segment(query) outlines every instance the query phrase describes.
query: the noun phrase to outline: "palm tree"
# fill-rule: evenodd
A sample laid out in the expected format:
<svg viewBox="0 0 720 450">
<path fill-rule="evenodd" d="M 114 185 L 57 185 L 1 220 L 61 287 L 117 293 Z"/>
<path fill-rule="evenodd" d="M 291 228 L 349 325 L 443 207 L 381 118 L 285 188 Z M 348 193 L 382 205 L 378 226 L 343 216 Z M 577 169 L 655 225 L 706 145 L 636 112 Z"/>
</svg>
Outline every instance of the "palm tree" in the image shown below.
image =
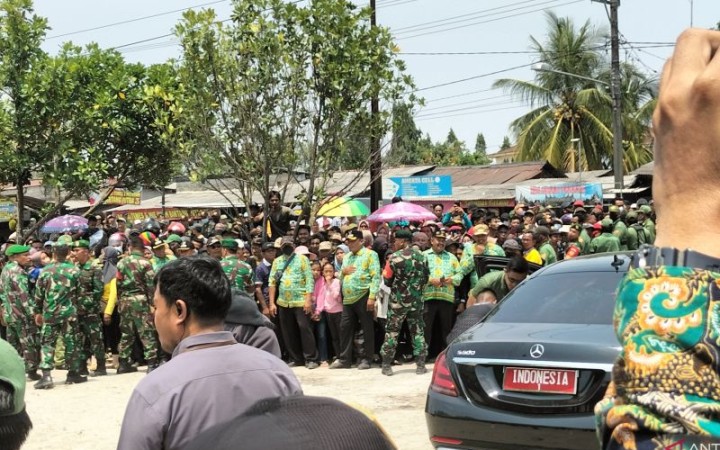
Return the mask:
<svg viewBox="0 0 720 450">
<path fill-rule="evenodd" d="M 612 101 L 608 86 L 598 82 L 547 71 L 537 73 L 535 82 L 512 79 L 499 79 L 493 84 L 530 103 L 533 110 L 511 122 L 510 128 L 517 141 L 519 160 L 547 160 L 556 167 L 571 171 L 579 167 L 586 171 L 612 167 Z M 605 33 L 591 26 L 588 21 L 578 29 L 570 18 L 560 18 L 550 11 L 546 16 L 549 28 L 546 43 L 542 43 L 531 36 L 531 47 L 539 53 L 540 61 L 552 70 L 570 73 L 597 80 L 610 79 L 609 64 L 601 51 L 604 47 Z M 648 101 L 654 97 L 654 82 L 648 79 L 634 67 L 626 64 L 623 68 L 623 89 L 624 165 L 627 172 L 653 159 L 650 147 L 646 145 L 649 116 L 647 112 L 652 110 Z M 580 147 L 574 145 L 575 138 L 579 140 Z M 575 148 L 582 148 L 582 152 L 575 152 Z"/>
</svg>

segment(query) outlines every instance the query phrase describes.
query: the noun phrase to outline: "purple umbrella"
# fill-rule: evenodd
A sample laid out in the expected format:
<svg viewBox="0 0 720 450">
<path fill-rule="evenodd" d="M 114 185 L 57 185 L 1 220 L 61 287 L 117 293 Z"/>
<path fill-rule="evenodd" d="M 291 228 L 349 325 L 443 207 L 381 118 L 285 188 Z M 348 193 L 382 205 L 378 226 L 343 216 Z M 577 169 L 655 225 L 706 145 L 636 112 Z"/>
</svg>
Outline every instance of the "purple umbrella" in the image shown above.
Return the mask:
<svg viewBox="0 0 720 450">
<path fill-rule="evenodd" d="M 428 220 L 436 220 L 437 218 L 434 213 L 422 206 L 407 202 L 402 202 L 393 203 L 383 206 L 371 214 L 367 219 L 368 221 L 377 222 L 405 221 L 412 222 L 422 222 Z"/>
<path fill-rule="evenodd" d="M 47 222 L 41 227 L 40 231 L 47 234 L 52 233 L 56 233 L 73 232 L 88 229 L 88 220 L 82 216 L 72 215 L 64 215 L 52 219 Z"/>
</svg>

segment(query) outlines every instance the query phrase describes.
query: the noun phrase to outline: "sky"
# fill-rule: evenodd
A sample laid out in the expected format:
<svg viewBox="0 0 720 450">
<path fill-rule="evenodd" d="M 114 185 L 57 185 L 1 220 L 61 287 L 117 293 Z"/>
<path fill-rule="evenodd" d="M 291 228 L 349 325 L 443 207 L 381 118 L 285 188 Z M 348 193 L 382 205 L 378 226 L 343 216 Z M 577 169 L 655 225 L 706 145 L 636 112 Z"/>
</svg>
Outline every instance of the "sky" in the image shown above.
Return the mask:
<svg viewBox="0 0 720 450">
<path fill-rule="evenodd" d="M 484 134 L 489 154 L 497 151 L 506 135 L 510 136 L 509 123 L 529 110 L 529 106 L 492 87 L 493 82 L 500 78 L 532 80 L 535 74 L 530 67 L 538 56 L 529 52 L 530 35 L 543 42 L 546 32 L 545 10 L 549 10 L 562 17 L 570 17 L 578 26 L 588 21 L 594 26 L 608 30 L 609 22 L 605 6 L 597 1 L 585 0 L 377 0 L 377 22 L 391 30 L 425 105 L 416 112 L 416 124 L 435 141 L 443 141 L 451 128 L 472 149 L 478 132 Z M 49 19 L 50 28 L 44 46 L 46 52 L 56 53 L 62 43 L 68 41 L 83 45 L 90 42 L 97 42 L 103 47 L 118 48 L 130 62 L 157 63 L 180 56 L 177 40 L 170 34 L 186 8 L 213 8 L 221 19 L 229 18 L 232 8 L 231 0 L 134 0 L 112 1 L 84 0 L 35 0 L 36 13 Z M 664 62 L 672 53 L 674 40 L 688 26 L 712 28 L 720 21 L 720 0 L 623 0 L 619 9 L 619 27 L 622 40 L 621 59 L 633 62 L 652 76 L 658 76 Z"/>
</svg>

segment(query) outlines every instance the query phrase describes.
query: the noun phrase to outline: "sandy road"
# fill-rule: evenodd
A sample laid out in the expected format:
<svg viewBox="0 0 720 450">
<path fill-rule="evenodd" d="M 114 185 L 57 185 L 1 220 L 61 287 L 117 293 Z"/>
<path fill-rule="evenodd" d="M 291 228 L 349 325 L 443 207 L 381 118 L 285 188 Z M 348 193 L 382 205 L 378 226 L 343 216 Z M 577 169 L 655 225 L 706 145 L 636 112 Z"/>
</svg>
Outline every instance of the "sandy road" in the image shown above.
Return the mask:
<svg viewBox="0 0 720 450">
<path fill-rule="evenodd" d="M 27 408 L 35 426 L 23 450 L 97 450 L 114 449 L 118 438 L 125 406 L 133 388 L 145 373 L 139 373 L 93 378 L 83 385 L 64 385 L 66 371 L 56 371 L 52 374 L 57 386 L 49 391 L 35 391 L 29 381 L 26 393 Z M 431 377 L 432 366 L 428 366 L 429 374 L 419 376 L 414 373 L 414 364 L 394 368 L 395 376 L 385 378 L 376 367 L 366 371 L 354 369 L 332 370 L 322 367 L 312 371 L 302 368 L 294 369 L 307 395 L 324 395 L 362 406 L 372 411 L 401 450 L 423 450 L 432 448 L 429 442 L 424 417 L 425 393 Z"/>
</svg>

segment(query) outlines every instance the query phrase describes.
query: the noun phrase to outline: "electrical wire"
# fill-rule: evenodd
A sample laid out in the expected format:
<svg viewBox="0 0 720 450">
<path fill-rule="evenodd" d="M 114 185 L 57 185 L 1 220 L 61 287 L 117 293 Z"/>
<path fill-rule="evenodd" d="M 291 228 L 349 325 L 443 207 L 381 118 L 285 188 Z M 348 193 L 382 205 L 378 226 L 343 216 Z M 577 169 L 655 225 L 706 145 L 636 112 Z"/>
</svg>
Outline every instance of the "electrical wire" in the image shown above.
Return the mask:
<svg viewBox="0 0 720 450">
<path fill-rule="evenodd" d="M 519 106 L 513 106 L 472 112 L 467 112 L 434 117 L 419 117 L 415 118 L 416 121 L 431 120 L 437 120 L 456 117 L 463 116 L 463 117 L 475 115 L 479 114 L 492 113 L 499 111 L 523 108 L 527 108 L 526 104 Z"/>
<path fill-rule="evenodd" d="M 121 21 L 84 29 L 68 32 L 46 37 L 45 40 L 50 40 L 59 38 L 108 28 L 137 22 L 149 19 L 186 11 L 191 9 L 209 6 L 216 4 L 228 2 L 230 0 L 216 0 L 213 1 L 188 7 L 154 14 Z"/>
</svg>

